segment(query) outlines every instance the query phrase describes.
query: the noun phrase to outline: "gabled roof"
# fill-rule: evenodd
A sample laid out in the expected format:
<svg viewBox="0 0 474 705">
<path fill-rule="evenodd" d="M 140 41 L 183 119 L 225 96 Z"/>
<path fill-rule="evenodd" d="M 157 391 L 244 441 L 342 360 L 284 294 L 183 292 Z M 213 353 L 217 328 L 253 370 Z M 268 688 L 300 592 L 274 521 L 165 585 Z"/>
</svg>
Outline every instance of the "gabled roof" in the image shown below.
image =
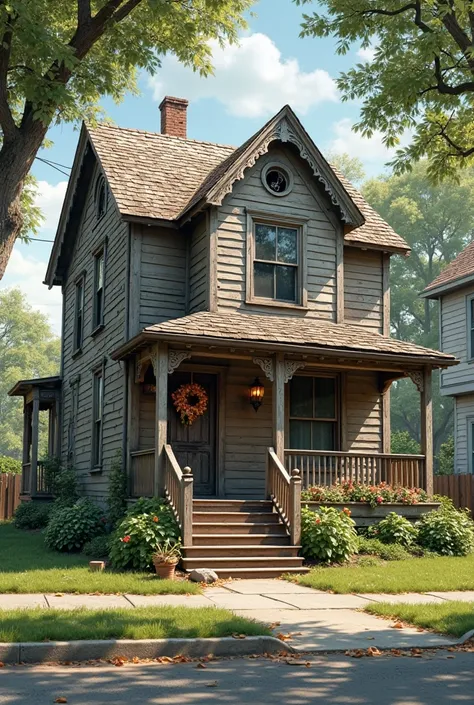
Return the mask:
<svg viewBox="0 0 474 705">
<path fill-rule="evenodd" d="M 442 294 L 470 283 L 474 282 L 474 240 L 449 264 L 440 273 L 425 289 L 420 296 L 426 298 L 436 298 Z"/>
<path fill-rule="evenodd" d="M 443 367 L 456 364 L 456 358 L 451 355 L 378 334 L 350 323 L 335 323 L 314 319 L 267 315 L 221 312 L 198 312 L 193 314 L 147 327 L 134 339 L 112 354 L 113 359 L 119 359 L 129 353 L 139 344 L 147 340 L 159 339 L 195 342 L 199 341 L 215 344 L 228 342 L 233 344 L 246 343 L 253 345 L 275 345 L 282 349 L 286 346 L 298 346 L 314 352 L 353 353 L 369 359 L 380 357 L 406 362 L 426 364 Z"/>
</svg>

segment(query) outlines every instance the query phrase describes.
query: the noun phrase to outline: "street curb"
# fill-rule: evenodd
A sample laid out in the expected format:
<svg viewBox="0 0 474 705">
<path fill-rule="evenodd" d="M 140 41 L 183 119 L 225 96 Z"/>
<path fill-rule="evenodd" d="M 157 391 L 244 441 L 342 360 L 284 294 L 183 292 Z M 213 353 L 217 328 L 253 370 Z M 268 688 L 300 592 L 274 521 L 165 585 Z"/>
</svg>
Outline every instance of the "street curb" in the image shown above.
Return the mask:
<svg viewBox="0 0 474 705">
<path fill-rule="evenodd" d="M 194 658 L 201 658 L 209 655 L 220 657 L 274 654 L 284 651 L 295 652 L 293 648 L 272 636 L 251 636 L 243 638 L 224 637 L 220 638 L 176 639 L 142 640 L 87 640 L 64 642 L 42 642 L 10 643 L 0 644 L 0 661 L 7 663 L 36 663 L 56 661 L 82 661 L 123 657 L 129 659 L 136 657 L 140 659 L 183 655 Z"/>
</svg>

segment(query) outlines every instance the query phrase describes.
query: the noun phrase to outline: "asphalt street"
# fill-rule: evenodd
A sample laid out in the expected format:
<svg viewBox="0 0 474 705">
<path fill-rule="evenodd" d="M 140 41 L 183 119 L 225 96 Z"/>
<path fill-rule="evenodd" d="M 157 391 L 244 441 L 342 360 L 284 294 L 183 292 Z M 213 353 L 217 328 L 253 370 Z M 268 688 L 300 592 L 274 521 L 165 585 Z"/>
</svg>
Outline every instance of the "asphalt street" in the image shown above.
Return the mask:
<svg viewBox="0 0 474 705">
<path fill-rule="evenodd" d="M 306 659 L 300 659 L 301 665 L 264 659 L 246 659 L 222 660 L 207 664 L 207 668 L 198 668 L 196 662 L 183 664 L 126 664 L 121 667 L 106 665 L 73 667 L 57 666 L 10 666 L 0 669 L 0 705 L 51 705 L 59 697 L 71 705 L 130 705 L 137 703 L 180 705 L 209 703 L 257 705 L 261 703 L 300 705 L 310 703 L 356 705 L 439 705 L 449 703 L 462 705 L 474 702 L 474 653 L 440 651 L 426 654 L 421 658 L 384 656 L 356 659 L 340 655 L 307 657 L 310 667 L 304 666 Z"/>
</svg>

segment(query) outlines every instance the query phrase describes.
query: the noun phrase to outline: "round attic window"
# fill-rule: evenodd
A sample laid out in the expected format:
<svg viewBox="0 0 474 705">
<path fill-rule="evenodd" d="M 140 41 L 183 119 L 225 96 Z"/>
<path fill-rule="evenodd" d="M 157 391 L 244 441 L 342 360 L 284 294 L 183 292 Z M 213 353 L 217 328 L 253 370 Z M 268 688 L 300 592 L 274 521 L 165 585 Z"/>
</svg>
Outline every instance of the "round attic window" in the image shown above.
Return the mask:
<svg viewBox="0 0 474 705">
<path fill-rule="evenodd" d="M 275 196 L 285 196 L 291 191 L 293 184 L 293 180 L 291 172 L 285 167 L 279 164 L 269 163 L 271 164 L 266 165 L 262 171 L 262 182 L 266 189 Z"/>
</svg>

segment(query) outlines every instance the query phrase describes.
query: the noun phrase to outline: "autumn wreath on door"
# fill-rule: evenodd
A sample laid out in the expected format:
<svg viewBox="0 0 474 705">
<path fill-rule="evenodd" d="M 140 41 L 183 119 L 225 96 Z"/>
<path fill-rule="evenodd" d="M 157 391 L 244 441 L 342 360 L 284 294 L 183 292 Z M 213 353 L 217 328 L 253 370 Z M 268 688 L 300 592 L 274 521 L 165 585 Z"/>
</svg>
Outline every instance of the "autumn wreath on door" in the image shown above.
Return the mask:
<svg viewBox="0 0 474 705">
<path fill-rule="evenodd" d="M 173 403 L 180 417 L 181 423 L 185 425 L 192 425 L 196 419 L 204 414 L 208 407 L 208 396 L 206 391 L 200 384 L 192 382 L 180 386 L 176 391 L 171 394 Z"/>
</svg>

